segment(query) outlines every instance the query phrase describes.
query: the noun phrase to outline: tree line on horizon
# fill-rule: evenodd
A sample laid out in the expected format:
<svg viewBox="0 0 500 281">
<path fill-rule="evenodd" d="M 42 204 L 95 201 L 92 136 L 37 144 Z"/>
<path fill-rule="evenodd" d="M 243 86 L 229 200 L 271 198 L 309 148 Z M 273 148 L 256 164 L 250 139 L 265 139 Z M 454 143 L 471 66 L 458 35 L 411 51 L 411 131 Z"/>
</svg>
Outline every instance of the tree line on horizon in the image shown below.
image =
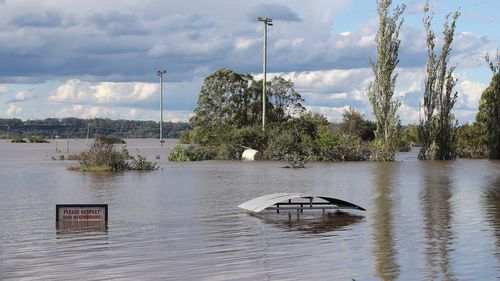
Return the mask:
<svg viewBox="0 0 500 281">
<path fill-rule="evenodd" d="M 41 120 L 23 120 L 15 118 L 9 119 L 0 119 L 0 138 L 19 138 L 36 136 L 49 139 L 60 138 L 94 138 L 98 136 L 114 136 L 122 138 L 159 138 L 159 122 L 151 121 L 125 120 L 115 120 L 99 118 L 87 119 L 69 117 L 67 118 L 48 118 Z M 165 138 L 179 138 L 182 132 L 190 129 L 192 127 L 186 122 L 163 122 L 163 130 Z"/>
</svg>

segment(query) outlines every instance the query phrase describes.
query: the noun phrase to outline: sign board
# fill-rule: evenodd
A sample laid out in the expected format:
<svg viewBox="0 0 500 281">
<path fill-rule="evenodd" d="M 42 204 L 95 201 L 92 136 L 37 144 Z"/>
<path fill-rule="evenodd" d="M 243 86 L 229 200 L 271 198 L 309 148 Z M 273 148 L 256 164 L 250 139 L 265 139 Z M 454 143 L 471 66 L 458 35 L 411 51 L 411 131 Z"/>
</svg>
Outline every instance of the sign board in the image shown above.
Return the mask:
<svg viewBox="0 0 500 281">
<path fill-rule="evenodd" d="M 56 204 L 56 221 L 57 227 L 62 227 L 77 226 L 81 227 L 88 226 L 98 226 L 100 225 L 107 226 L 108 218 L 108 204 Z"/>
</svg>

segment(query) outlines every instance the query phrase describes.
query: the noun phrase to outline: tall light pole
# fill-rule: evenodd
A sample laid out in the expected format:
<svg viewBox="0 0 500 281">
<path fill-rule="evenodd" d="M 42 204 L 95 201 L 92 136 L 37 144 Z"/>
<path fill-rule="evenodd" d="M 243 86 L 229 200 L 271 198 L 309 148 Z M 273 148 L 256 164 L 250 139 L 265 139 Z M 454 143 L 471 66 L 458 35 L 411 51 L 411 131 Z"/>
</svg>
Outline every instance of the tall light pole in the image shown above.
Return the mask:
<svg viewBox="0 0 500 281">
<path fill-rule="evenodd" d="M 264 132 L 265 128 L 265 115 L 266 111 L 265 107 L 266 101 L 266 77 L 267 65 L 266 67 L 267 61 L 267 30 L 268 26 L 273 26 L 272 19 L 270 18 L 257 17 L 257 20 L 263 22 L 264 24 L 264 29 L 263 58 L 263 82 L 262 103 L 262 129 Z"/>
<path fill-rule="evenodd" d="M 162 147 L 164 142 L 163 137 L 163 75 L 166 74 L 166 70 L 159 70 L 158 69 L 157 74 L 160 78 L 160 144 Z"/>
</svg>

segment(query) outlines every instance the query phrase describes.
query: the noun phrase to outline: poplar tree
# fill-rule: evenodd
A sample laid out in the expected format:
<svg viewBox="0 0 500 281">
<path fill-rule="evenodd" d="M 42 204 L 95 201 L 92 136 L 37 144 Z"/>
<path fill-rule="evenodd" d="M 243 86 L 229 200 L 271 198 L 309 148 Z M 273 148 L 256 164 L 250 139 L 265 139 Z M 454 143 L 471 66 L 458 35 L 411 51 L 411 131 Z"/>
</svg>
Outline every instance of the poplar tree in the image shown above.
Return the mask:
<svg viewBox="0 0 500 281">
<path fill-rule="evenodd" d="M 397 75 L 394 71 L 399 61 L 398 54 L 400 43 L 399 35 L 404 19 L 401 17 L 406 7 L 404 4 L 396 6 L 391 15 L 389 9 L 393 0 L 377 0 L 379 23 L 379 29 L 375 39 L 377 46 L 377 56 L 375 62 L 370 59 L 370 64 L 374 73 L 375 80 L 370 83 L 367 89 L 368 96 L 376 119 L 376 127 L 375 136 L 377 142 L 390 151 L 388 159 L 375 159 L 378 160 L 391 160 L 394 158 L 400 121 L 397 112 L 400 106 L 400 102 L 393 97 Z"/>
<path fill-rule="evenodd" d="M 485 129 L 487 137 L 487 142 L 489 150 L 489 159 L 500 159 L 500 51 L 497 51 L 496 63 L 491 61 L 489 55 L 486 56 L 486 60 L 493 74 L 492 81 L 482 94 L 479 106 L 479 111 L 476 117 L 476 121 Z"/>
<path fill-rule="evenodd" d="M 425 15 L 423 21 L 427 37 L 426 39 L 428 56 L 425 85 L 423 100 L 423 114 L 420 121 L 420 134 L 422 142 L 422 147 L 419 155 L 419 159 L 424 160 L 447 160 L 456 158 L 456 144 L 457 140 L 456 133 L 456 124 L 454 116 L 451 112 L 459 94 L 453 91 L 457 81 L 453 76 L 454 67 L 448 67 L 449 59 L 456 26 L 456 21 L 460 15 L 458 11 L 448 14 L 445 20 L 443 32 L 442 31 L 444 43 L 438 56 L 435 51 L 436 43 L 436 37 L 431 28 L 431 24 L 433 17 L 430 11 L 428 0 L 424 7 Z"/>
</svg>

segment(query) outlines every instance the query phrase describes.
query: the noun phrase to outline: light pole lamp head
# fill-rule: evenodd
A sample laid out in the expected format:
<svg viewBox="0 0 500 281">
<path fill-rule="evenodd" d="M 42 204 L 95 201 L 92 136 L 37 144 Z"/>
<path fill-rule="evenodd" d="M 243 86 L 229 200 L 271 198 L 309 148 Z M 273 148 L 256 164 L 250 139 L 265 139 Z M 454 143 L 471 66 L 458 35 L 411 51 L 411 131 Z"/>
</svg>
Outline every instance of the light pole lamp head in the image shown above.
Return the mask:
<svg viewBox="0 0 500 281">
<path fill-rule="evenodd" d="M 157 73 L 158 76 L 164 76 L 162 75 L 166 73 L 166 70 L 158 70 Z"/>
<path fill-rule="evenodd" d="M 264 22 L 266 25 L 271 26 L 273 25 L 272 20 L 271 18 L 265 17 L 266 18 L 261 17 L 257 17 L 257 20 L 260 21 Z"/>
</svg>

